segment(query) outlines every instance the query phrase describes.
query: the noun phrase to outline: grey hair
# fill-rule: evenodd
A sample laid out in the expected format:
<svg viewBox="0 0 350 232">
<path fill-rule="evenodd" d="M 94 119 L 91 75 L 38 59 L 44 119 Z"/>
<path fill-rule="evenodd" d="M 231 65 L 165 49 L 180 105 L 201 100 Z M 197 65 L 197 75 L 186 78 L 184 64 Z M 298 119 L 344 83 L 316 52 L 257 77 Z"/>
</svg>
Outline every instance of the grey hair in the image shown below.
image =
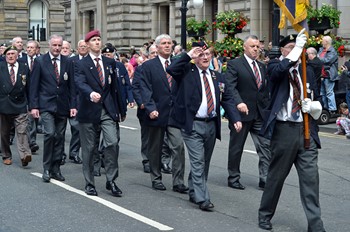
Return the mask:
<svg viewBox="0 0 350 232">
<path fill-rule="evenodd" d="M 244 38 L 244 43 L 246 43 L 248 39 L 259 40 L 259 38 L 255 35 L 249 35 Z"/>
<path fill-rule="evenodd" d="M 49 41 L 49 45 L 51 45 L 51 40 L 54 39 L 58 39 L 62 40 L 62 44 L 63 42 L 63 37 L 62 36 L 57 34 L 53 34 L 52 36 L 51 34 Z"/>
<path fill-rule="evenodd" d="M 332 38 L 329 36 L 325 36 L 324 35 L 323 40 L 327 41 L 327 43 L 331 45 L 332 43 Z"/>
<path fill-rule="evenodd" d="M 161 40 L 164 39 L 168 39 L 172 40 L 172 38 L 167 34 L 160 34 L 162 35 L 158 35 L 155 40 L 155 44 L 158 45 L 159 45 Z"/>
<path fill-rule="evenodd" d="M 306 50 L 308 50 L 308 53 L 315 55 L 317 55 L 317 51 L 314 47 L 310 47 Z"/>
</svg>

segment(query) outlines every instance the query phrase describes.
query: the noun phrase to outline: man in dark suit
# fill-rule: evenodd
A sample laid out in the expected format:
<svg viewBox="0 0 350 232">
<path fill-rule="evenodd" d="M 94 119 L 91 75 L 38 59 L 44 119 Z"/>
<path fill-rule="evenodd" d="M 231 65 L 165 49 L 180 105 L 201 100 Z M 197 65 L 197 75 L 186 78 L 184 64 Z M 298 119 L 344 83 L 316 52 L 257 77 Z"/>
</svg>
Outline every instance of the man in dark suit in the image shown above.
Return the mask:
<svg viewBox="0 0 350 232">
<path fill-rule="evenodd" d="M 31 152 L 29 147 L 28 138 L 26 131 L 28 120 L 27 107 L 28 103 L 29 79 L 30 74 L 29 71 L 28 66 L 23 63 L 17 62 L 17 57 L 18 53 L 16 47 L 10 46 L 4 51 L 6 62 L 0 62 L 0 76 L 1 74 L 0 83 L 0 114 L 1 136 L 1 147 L 3 163 L 6 165 L 12 165 L 12 154 L 9 143 L 10 139 L 10 132 L 12 123 L 14 122 L 15 130 L 17 137 L 17 147 L 21 160 L 23 166 L 27 166 L 31 159 Z"/>
<path fill-rule="evenodd" d="M 50 182 L 50 178 L 62 181 L 66 179 L 61 175 L 60 165 L 64 148 L 64 133 L 66 126 L 68 116 L 76 116 L 76 96 L 73 76 L 69 75 L 69 69 L 68 58 L 60 55 L 63 40 L 61 35 L 52 35 L 49 40 L 49 52 L 35 59 L 31 78 L 30 105 L 31 113 L 34 118 L 41 116 L 44 133 L 43 166 L 44 170 L 42 178 L 44 182 Z"/>
<path fill-rule="evenodd" d="M 12 46 L 16 47 L 16 48 L 18 52 L 18 61 L 23 62 L 27 62 L 27 54 L 23 52 L 23 42 L 22 38 L 18 36 L 19 37 L 14 37 L 12 41 Z"/>
<path fill-rule="evenodd" d="M 93 172 L 94 170 L 93 160 L 98 148 L 99 143 L 98 138 L 103 134 L 104 152 L 104 161 L 106 173 L 106 189 L 111 191 L 113 196 L 120 197 L 122 192 L 114 182 L 118 176 L 119 170 L 118 165 L 119 147 L 118 143 L 119 139 L 119 133 L 117 123 L 124 120 L 126 116 L 126 108 L 121 99 L 120 92 L 115 71 L 115 60 L 102 56 L 101 51 L 102 43 L 99 31 L 93 30 L 86 34 L 85 40 L 90 50 L 89 54 L 77 63 L 75 67 L 75 77 L 76 85 L 79 90 L 79 109 L 77 117 L 80 128 L 80 137 L 83 161 L 83 172 L 85 180 L 85 191 L 87 195 L 92 195 L 97 196 Z"/>
<path fill-rule="evenodd" d="M 200 209 L 205 211 L 210 210 L 215 206 L 211 203 L 206 181 L 207 183 L 210 162 L 216 139 L 220 139 L 221 126 L 220 109 L 219 105 L 222 104 L 233 127 L 238 131 L 241 129 L 240 117 L 235 105 L 232 93 L 226 87 L 223 79 L 220 73 L 209 70 L 209 66 L 212 56 L 212 54 L 203 42 L 193 43 L 191 52 L 181 54 L 167 69 L 175 80 L 178 87 L 178 93 L 175 100 L 173 110 L 171 114 L 171 120 L 169 124 L 182 129 L 182 134 L 189 154 L 191 169 L 188 180 L 189 186 L 189 198 L 191 202 L 198 204 Z M 190 62 L 193 58 L 194 64 Z"/>
<path fill-rule="evenodd" d="M 278 59 L 272 59 L 268 65 L 268 75 L 270 79 L 271 87 L 271 103 L 266 110 L 267 117 L 265 118 L 261 133 L 271 138 L 271 150 L 272 156 L 265 187 L 261 200 L 259 211 L 259 227 L 265 230 L 272 230 L 272 225 L 270 221 L 274 216 L 283 185 L 294 163 L 299 179 L 300 196 L 308 222 L 308 232 L 321 232 L 325 231 L 321 217 L 321 213 L 319 199 L 319 178 L 317 162 L 318 158 L 318 148 L 320 148 L 320 140 L 318 136 L 318 131 L 317 120 L 321 113 L 322 109 L 319 93 L 313 72 L 310 68 L 307 71 L 307 77 L 306 90 L 302 88 L 302 74 L 301 66 L 298 61 L 307 38 L 304 34 L 305 28 L 297 35 L 291 35 L 284 38 L 280 43 L 282 56 Z M 304 126 L 303 124 L 304 118 L 302 113 L 308 113 L 309 121 L 310 140 L 309 144 L 305 144 L 304 137 Z M 304 91 L 307 91 L 308 96 L 304 99 L 303 95 Z"/>
<path fill-rule="evenodd" d="M 242 130 L 238 132 L 233 128 L 232 124 L 229 125 L 230 130 L 230 138 L 228 156 L 228 186 L 232 188 L 243 190 L 245 188 L 240 182 L 240 164 L 244 146 L 249 131 L 252 137 L 259 159 L 259 188 L 264 188 L 269 164 L 270 157 L 269 140 L 258 134 L 263 122 L 262 113 L 263 109 L 268 106 L 269 100 L 269 92 L 266 75 L 265 76 L 266 69 L 264 64 L 256 60 L 259 55 L 259 40 L 255 35 L 250 35 L 244 39 L 244 55 L 238 58 L 228 62 L 228 68 L 225 76 L 227 84 L 233 92 L 236 103 L 241 116 L 242 124 Z"/>
<path fill-rule="evenodd" d="M 318 87 L 319 91 L 321 88 L 321 82 L 322 72 L 323 62 L 317 56 L 317 51 L 315 48 L 311 47 L 309 47 L 306 52 L 307 54 L 308 62 L 307 60 L 307 65 L 311 67 L 314 73 Z"/>
<path fill-rule="evenodd" d="M 184 184 L 184 168 L 185 164 L 184 151 L 184 146 L 180 129 L 168 125 L 170 112 L 173 106 L 176 93 L 176 86 L 170 75 L 166 73 L 165 69 L 170 63 L 170 56 L 172 52 L 172 40 L 169 35 L 163 34 L 157 37 L 155 42 L 158 52 L 158 56 L 153 59 L 147 61 L 142 64 L 141 93 L 144 103 L 146 116 L 145 119 L 145 124 L 148 128 L 148 156 L 150 163 L 150 172 L 153 189 L 164 191 L 166 188 L 162 182 L 161 167 L 161 152 L 165 134 L 166 132 L 173 161 L 172 176 L 173 174 L 173 191 L 184 193 L 189 189 Z"/>
<path fill-rule="evenodd" d="M 38 144 L 36 142 L 37 129 L 37 125 L 39 120 L 32 117 L 32 115 L 29 115 L 29 119 L 27 131 L 29 135 L 29 143 L 32 153 L 36 152 L 39 148 Z M 30 39 L 27 43 L 26 49 L 27 53 L 27 60 L 26 62 L 31 72 L 33 70 L 34 62 L 35 59 L 37 58 L 36 53 L 37 47 L 39 46 L 37 41 L 31 40 Z"/>
</svg>

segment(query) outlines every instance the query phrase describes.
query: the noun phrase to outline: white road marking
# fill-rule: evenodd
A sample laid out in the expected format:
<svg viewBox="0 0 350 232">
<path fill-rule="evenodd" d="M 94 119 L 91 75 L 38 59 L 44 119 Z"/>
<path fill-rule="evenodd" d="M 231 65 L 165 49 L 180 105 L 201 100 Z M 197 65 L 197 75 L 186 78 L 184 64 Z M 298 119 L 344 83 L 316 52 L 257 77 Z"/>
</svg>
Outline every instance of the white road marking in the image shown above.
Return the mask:
<svg viewBox="0 0 350 232">
<path fill-rule="evenodd" d="M 102 198 L 97 196 L 93 196 L 85 195 L 87 194 L 83 191 L 77 189 L 61 182 L 56 180 L 51 179 L 50 183 L 54 184 L 67 190 L 85 197 L 91 200 L 95 201 L 112 209 L 127 216 L 149 225 L 156 228 L 161 231 L 169 231 L 175 229 L 160 223 L 136 213 L 117 205 Z M 31 173 L 31 174 L 40 178 L 42 177 L 42 174 L 34 172 L 35 173 Z"/>
<path fill-rule="evenodd" d="M 131 127 L 120 125 L 118 125 L 122 128 L 132 130 L 138 130 L 138 128 Z"/>
</svg>

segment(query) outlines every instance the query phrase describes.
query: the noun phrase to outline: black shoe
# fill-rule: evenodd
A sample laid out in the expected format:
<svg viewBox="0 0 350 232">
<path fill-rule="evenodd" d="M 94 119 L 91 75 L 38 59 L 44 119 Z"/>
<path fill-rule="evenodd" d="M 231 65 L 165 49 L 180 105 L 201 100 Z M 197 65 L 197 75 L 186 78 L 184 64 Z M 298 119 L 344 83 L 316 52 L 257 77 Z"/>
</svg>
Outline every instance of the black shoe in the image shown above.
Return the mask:
<svg viewBox="0 0 350 232">
<path fill-rule="evenodd" d="M 153 181 L 152 184 L 152 188 L 156 190 L 165 191 L 166 189 L 166 188 L 163 184 L 162 182 L 157 182 Z"/>
<path fill-rule="evenodd" d="M 49 181 L 50 183 L 50 172 L 48 170 L 44 170 L 42 177 L 43 181 L 48 183 Z"/>
<path fill-rule="evenodd" d="M 96 190 L 94 186 L 89 185 L 85 187 L 85 192 L 87 195 L 96 196 L 98 195 Z"/>
<path fill-rule="evenodd" d="M 268 220 L 259 220 L 259 228 L 263 229 L 264 230 L 272 230 L 272 225 L 270 221 Z"/>
<path fill-rule="evenodd" d="M 264 190 L 265 186 L 265 182 L 263 181 L 259 181 L 259 188 L 260 190 Z"/>
<path fill-rule="evenodd" d="M 62 157 L 60 164 L 60 165 L 64 165 L 65 164 L 67 155 L 65 154 L 63 154 Z"/>
<path fill-rule="evenodd" d="M 167 174 L 172 174 L 172 170 L 169 166 L 168 164 L 162 163 L 161 166 L 161 172 Z"/>
<path fill-rule="evenodd" d="M 77 155 L 75 156 L 69 156 L 69 158 L 73 163 L 78 164 L 82 164 L 82 162 L 81 158 Z"/>
<path fill-rule="evenodd" d="M 94 176 L 101 176 L 101 174 L 100 170 L 94 170 L 93 173 Z"/>
<path fill-rule="evenodd" d="M 143 171 L 146 173 L 150 173 L 150 166 L 148 162 L 144 162 L 146 163 L 143 163 Z"/>
<path fill-rule="evenodd" d="M 199 203 L 199 208 L 204 211 L 211 211 L 211 209 L 215 207 L 214 206 L 209 200 L 207 201 L 206 201 Z"/>
<path fill-rule="evenodd" d="M 228 182 L 228 186 L 232 188 L 240 190 L 244 190 L 246 188 L 238 181 L 234 181 L 236 182 Z"/>
<path fill-rule="evenodd" d="M 189 201 L 194 204 L 197 204 L 195 200 L 193 199 L 195 198 L 189 197 Z"/>
<path fill-rule="evenodd" d="M 113 181 L 109 181 L 107 182 L 106 183 L 106 188 L 107 190 L 111 190 L 113 196 L 120 197 L 121 197 L 122 192 L 118 187 Z"/>
<path fill-rule="evenodd" d="M 60 181 L 65 181 L 65 179 L 60 172 L 56 173 L 51 173 L 51 175 L 50 175 L 52 179 L 54 179 Z"/>
<path fill-rule="evenodd" d="M 30 145 L 31 152 L 34 153 L 39 150 L 39 148 L 38 144 L 34 143 Z"/>
<path fill-rule="evenodd" d="M 190 189 L 188 187 L 183 184 L 181 184 L 173 186 L 173 190 L 174 192 L 183 193 L 188 193 L 186 192 Z"/>
</svg>

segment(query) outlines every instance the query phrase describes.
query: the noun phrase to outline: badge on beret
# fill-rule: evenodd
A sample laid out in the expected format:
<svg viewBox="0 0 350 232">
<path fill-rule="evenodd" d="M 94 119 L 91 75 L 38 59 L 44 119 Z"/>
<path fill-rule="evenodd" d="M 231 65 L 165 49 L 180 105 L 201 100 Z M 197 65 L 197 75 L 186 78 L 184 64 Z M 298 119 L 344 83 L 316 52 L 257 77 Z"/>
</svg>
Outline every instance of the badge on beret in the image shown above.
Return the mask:
<svg viewBox="0 0 350 232">
<path fill-rule="evenodd" d="M 111 76 L 109 75 L 108 79 L 108 83 L 111 84 Z"/>
<path fill-rule="evenodd" d="M 68 74 L 65 72 L 63 76 L 64 80 L 67 81 L 68 79 Z"/>
<path fill-rule="evenodd" d="M 26 75 L 22 75 L 21 77 L 22 83 L 25 87 L 26 84 Z"/>
</svg>

